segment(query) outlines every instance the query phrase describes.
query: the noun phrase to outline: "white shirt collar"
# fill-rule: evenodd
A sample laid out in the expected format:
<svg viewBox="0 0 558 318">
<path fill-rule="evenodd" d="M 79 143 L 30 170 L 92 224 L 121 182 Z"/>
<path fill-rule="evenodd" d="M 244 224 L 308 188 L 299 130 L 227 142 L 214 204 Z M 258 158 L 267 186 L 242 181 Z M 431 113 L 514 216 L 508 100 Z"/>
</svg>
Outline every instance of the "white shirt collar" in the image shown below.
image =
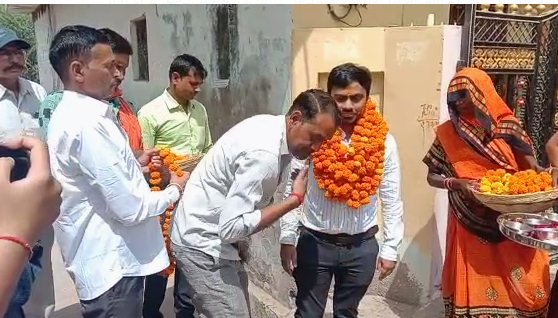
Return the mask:
<svg viewBox="0 0 558 318">
<path fill-rule="evenodd" d="M 23 96 L 28 93 L 32 93 L 32 88 L 28 81 L 25 79 L 20 77 L 18 81 L 19 81 L 19 96 Z M 8 90 L 6 87 L 0 84 L 0 98 L 4 96 L 4 95 Z"/>
</svg>

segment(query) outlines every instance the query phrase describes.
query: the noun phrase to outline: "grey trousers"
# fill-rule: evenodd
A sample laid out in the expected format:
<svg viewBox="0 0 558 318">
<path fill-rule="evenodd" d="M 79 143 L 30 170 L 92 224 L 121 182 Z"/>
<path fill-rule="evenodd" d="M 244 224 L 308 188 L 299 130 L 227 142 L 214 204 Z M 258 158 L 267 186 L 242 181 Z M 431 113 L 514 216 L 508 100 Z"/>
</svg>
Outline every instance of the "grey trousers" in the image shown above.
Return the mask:
<svg viewBox="0 0 558 318">
<path fill-rule="evenodd" d="M 177 267 L 183 274 L 195 308 L 201 315 L 210 318 L 250 318 L 250 311 L 248 291 L 248 278 L 242 262 L 216 258 L 197 250 L 181 247 L 173 244 L 172 250 L 176 259 Z"/>
<path fill-rule="evenodd" d="M 142 312 L 145 276 L 139 277 L 124 277 L 119 282 L 106 292 L 97 298 L 90 300 L 80 300 L 83 318 L 138 318 L 142 317 Z"/>
</svg>

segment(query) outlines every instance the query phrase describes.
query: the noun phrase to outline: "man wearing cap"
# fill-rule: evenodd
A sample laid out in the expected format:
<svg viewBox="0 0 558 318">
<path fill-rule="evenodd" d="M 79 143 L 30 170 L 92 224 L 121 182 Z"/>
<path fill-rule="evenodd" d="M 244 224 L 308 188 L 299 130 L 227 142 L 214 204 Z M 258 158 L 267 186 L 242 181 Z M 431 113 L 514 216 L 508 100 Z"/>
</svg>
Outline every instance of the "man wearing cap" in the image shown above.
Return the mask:
<svg viewBox="0 0 558 318">
<path fill-rule="evenodd" d="M 38 131 L 38 115 L 40 104 L 46 95 L 45 89 L 40 85 L 21 77 L 26 65 L 25 57 L 26 51 L 30 48 L 30 44 L 19 38 L 15 32 L 0 25 L 0 135 L 4 138 L 9 132 Z M 22 306 L 30 299 L 31 286 L 41 266 L 40 260 L 44 249 L 38 242 L 34 247 L 32 256 L 21 276 L 5 317 L 10 318 L 21 318 L 25 317 Z M 41 293 L 46 292 L 42 289 Z"/>
</svg>

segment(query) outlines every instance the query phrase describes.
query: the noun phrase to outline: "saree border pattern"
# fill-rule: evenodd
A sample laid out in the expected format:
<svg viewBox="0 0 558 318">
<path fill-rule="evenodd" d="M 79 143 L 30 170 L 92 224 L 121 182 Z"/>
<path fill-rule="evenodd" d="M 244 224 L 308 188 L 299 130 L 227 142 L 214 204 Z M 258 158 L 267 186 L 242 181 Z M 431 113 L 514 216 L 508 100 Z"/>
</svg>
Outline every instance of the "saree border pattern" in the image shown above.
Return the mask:
<svg viewBox="0 0 558 318">
<path fill-rule="evenodd" d="M 443 299 L 444 302 L 445 318 L 546 318 L 547 308 L 546 306 L 538 310 L 529 312 L 514 308 L 509 308 L 494 306 L 461 307 L 453 305 L 453 300 L 450 296 Z"/>
</svg>

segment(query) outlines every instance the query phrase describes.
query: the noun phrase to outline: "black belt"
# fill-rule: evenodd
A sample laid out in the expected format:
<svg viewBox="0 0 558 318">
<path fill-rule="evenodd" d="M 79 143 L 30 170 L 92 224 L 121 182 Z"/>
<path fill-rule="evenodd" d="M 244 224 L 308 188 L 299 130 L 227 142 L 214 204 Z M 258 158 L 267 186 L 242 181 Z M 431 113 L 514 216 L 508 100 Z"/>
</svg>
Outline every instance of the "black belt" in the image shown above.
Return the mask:
<svg viewBox="0 0 558 318">
<path fill-rule="evenodd" d="M 311 234 L 318 239 L 324 242 L 335 245 L 339 246 L 350 247 L 357 245 L 363 242 L 371 239 L 375 237 L 379 230 L 378 226 L 376 225 L 371 228 L 365 232 L 360 233 L 352 235 L 348 234 L 329 234 L 317 231 L 304 227 L 302 227 L 302 231 L 306 231 Z"/>
</svg>

